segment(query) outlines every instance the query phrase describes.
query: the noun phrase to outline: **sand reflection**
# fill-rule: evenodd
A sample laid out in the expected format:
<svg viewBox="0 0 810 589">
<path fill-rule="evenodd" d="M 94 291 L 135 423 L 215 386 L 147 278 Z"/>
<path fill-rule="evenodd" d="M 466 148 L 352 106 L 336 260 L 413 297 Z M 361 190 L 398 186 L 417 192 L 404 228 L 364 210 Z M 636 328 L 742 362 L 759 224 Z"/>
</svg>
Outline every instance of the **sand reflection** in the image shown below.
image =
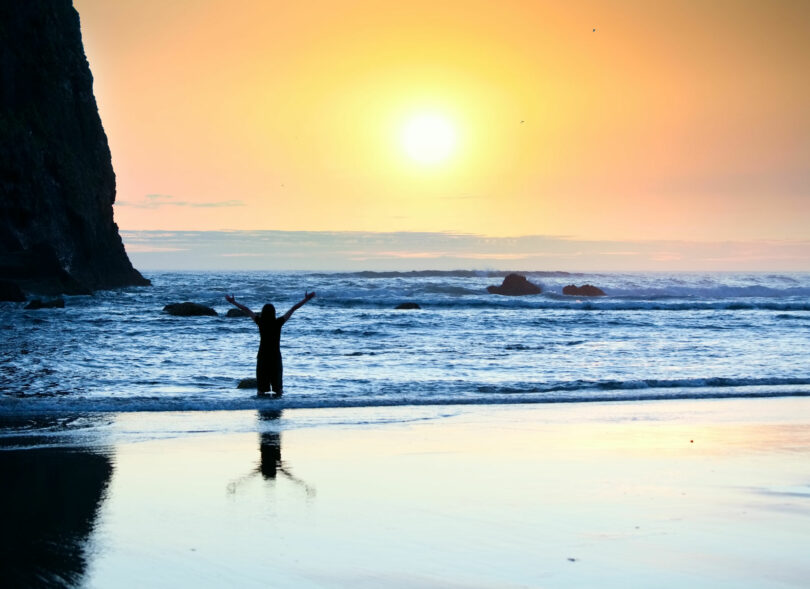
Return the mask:
<svg viewBox="0 0 810 589">
<path fill-rule="evenodd" d="M 3 474 L 3 483 L 0 487 L 0 519 L 3 523 L 3 532 L 0 536 L 0 568 L 3 572 L 3 585 L 9 587 L 55 586 L 72 586 L 80 584 L 86 572 L 90 558 L 88 545 L 113 472 L 112 460 L 108 455 L 89 448 L 45 448 L 11 449 L 0 447 L 0 470 Z M 49 429 L 50 423 L 33 424 L 27 419 L 26 428 Z M 4 438 L 4 445 L 19 440 Z M 18 427 L 4 422 L 3 429 Z"/>
<path fill-rule="evenodd" d="M 279 475 L 302 488 L 308 497 L 314 497 L 316 493 L 315 488 L 293 474 L 289 466 L 282 460 L 282 445 L 281 432 L 277 430 L 277 424 L 270 424 L 266 422 L 279 422 L 282 416 L 282 410 L 260 410 L 257 414 L 259 422 L 259 463 L 256 470 L 229 484 L 228 489 L 229 493 L 236 493 L 240 486 L 259 473 L 265 481 L 274 482 Z"/>
</svg>

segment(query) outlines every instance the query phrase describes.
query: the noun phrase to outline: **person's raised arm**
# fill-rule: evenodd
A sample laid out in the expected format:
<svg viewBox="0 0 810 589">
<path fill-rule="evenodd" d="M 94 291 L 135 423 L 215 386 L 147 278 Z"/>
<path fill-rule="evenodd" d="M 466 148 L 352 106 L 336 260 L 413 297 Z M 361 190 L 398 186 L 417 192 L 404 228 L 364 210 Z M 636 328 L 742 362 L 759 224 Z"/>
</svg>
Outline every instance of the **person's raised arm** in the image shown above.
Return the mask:
<svg viewBox="0 0 810 589">
<path fill-rule="evenodd" d="M 256 322 L 257 320 L 257 315 L 249 308 L 236 301 L 233 295 L 225 295 L 225 299 L 230 303 L 246 313 Z"/>
<path fill-rule="evenodd" d="M 283 317 L 284 321 L 286 322 L 298 308 L 299 308 L 314 297 L 315 297 L 315 292 L 310 293 L 305 291 L 305 296 L 302 300 L 297 303 L 290 309 L 287 312 Z"/>
</svg>

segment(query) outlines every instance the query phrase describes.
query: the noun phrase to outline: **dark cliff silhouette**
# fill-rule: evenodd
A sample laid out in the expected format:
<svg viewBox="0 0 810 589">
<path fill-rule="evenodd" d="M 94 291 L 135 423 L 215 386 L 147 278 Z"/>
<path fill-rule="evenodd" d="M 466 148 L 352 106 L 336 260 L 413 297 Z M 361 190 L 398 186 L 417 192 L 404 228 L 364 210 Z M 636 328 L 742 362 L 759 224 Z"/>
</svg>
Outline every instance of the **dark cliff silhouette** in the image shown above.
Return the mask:
<svg viewBox="0 0 810 589">
<path fill-rule="evenodd" d="M 113 218 L 115 179 L 107 138 L 100 119 L 92 87 L 93 81 L 82 43 L 79 17 L 70 0 L 0 0 L 0 280 L 18 285 L 25 291 L 47 294 L 74 294 L 123 286 L 150 284 L 130 263 Z"/>
</svg>

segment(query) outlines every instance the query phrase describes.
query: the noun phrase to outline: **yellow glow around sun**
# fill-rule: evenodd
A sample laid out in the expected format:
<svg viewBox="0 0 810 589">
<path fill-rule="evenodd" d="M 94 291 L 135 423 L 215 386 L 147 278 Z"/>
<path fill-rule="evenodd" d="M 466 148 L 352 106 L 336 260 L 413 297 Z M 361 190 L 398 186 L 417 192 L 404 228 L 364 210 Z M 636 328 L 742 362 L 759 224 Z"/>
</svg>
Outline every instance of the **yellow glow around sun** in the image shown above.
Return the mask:
<svg viewBox="0 0 810 589">
<path fill-rule="evenodd" d="M 421 113 L 410 118 L 402 128 L 401 139 L 402 146 L 409 157 L 422 164 L 435 164 L 448 158 L 453 152 L 456 146 L 457 138 L 455 129 L 448 119 L 441 115 L 433 113 Z"/>
</svg>

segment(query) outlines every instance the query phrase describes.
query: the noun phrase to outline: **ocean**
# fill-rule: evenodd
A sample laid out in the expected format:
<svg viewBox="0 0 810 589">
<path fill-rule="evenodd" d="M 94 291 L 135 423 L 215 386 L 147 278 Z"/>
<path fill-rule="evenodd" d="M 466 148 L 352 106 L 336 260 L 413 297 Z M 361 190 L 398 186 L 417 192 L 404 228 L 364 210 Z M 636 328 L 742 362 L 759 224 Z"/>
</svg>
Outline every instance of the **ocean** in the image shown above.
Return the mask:
<svg viewBox="0 0 810 589">
<path fill-rule="evenodd" d="M 66 297 L 65 309 L 24 310 L 22 304 L 0 303 L 0 416 L 143 411 L 203 411 L 266 408 L 316 408 L 609 401 L 810 395 L 810 273 L 694 273 L 572 274 L 561 272 L 525 272 L 528 279 L 543 287 L 544 294 L 509 298 L 487 293 L 486 286 L 500 284 L 506 272 L 466 271 L 428 271 L 424 272 L 146 272 L 154 286 L 99 292 L 92 296 Z M 254 377 L 259 331 L 249 318 L 226 318 L 228 292 L 257 312 L 268 301 L 282 314 L 307 291 L 317 291 L 317 297 L 298 311 L 282 330 L 285 394 L 281 400 L 257 399 L 254 391 L 235 388 L 240 379 Z M 219 317 L 173 317 L 161 311 L 167 303 L 192 301 L 215 307 Z M 562 287 L 586 282 L 603 288 L 608 296 L 597 298 L 563 296 Z M 395 310 L 403 302 L 417 302 L 421 310 Z"/>
<path fill-rule="evenodd" d="M 0 517 L 10 532 L 0 550 L 0 568 L 11 585 L 201 587 L 229 584 L 260 587 L 589 586 L 735 587 L 804 586 L 809 575 L 803 553 L 808 526 L 808 408 L 809 396 L 810 274 L 600 274 L 526 273 L 545 293 L 517 298 L 488 294 L 486 286 L 501 283 L 504 273 L 461 271 L 405 273 L 146 272 L 154 285 L 66 298 L 64 309 L 25 310 L 22 304 L 0 303 Z M 255 310 L 270 301 L 283 313 L 308 290 L 318 293 L 282 329 L 286 394 L 279 400 L 257 398 L 254 390 L 237 389 L 238 381 L 254 375 L 259 330 L 248 317 L 226 318 L 228 292 Z M 213 306 L 220 316 L 174 317 L 163 312 L 164 305 L 185 300 Z M 600 285 L 608 296 L 589 300 L 560 294 L 567 283 Z M 403 302 L 417 302 L 419 310 L 395 310 Z"/>
</svg>

